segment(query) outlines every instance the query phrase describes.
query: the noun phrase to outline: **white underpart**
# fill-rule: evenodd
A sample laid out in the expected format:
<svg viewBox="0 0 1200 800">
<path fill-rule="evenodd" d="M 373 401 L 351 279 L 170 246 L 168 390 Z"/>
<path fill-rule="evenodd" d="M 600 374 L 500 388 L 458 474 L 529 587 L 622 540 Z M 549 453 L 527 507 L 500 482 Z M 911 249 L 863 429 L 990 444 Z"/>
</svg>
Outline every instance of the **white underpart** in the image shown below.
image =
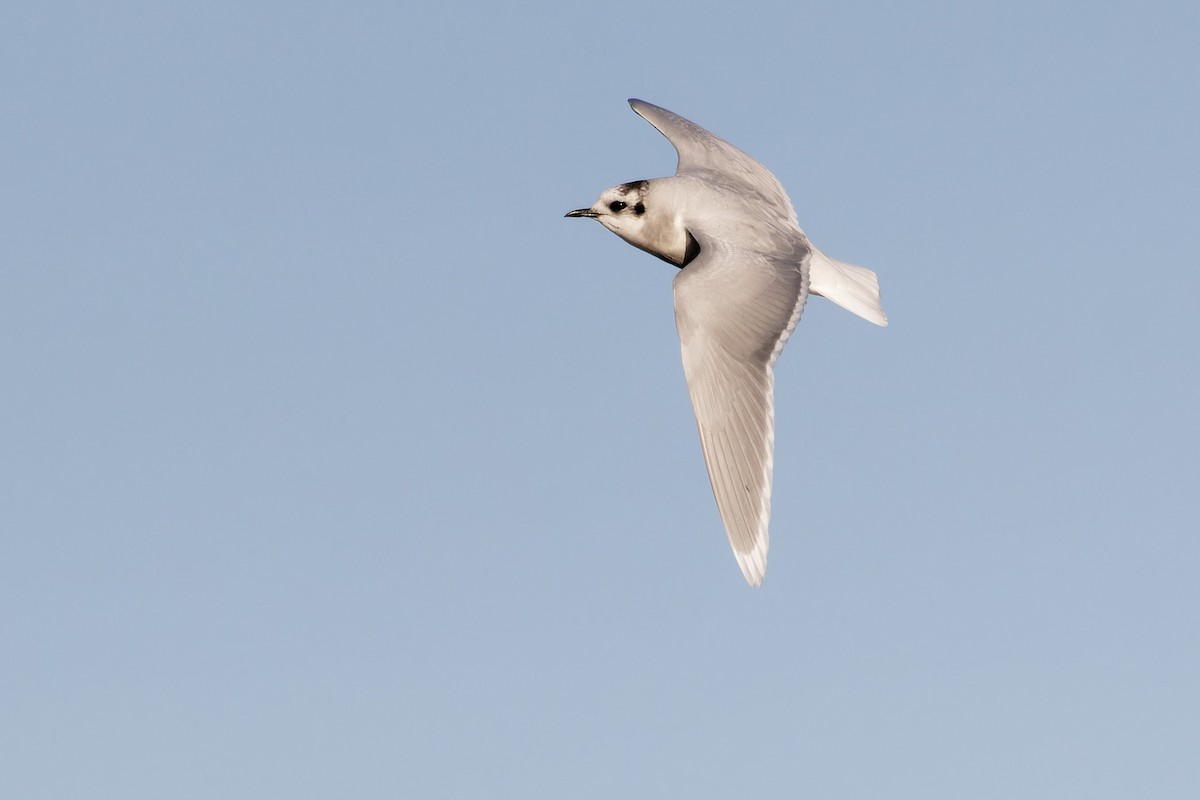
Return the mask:
<svg viewBox="0 0 1200 800">
<path fill-rule="evenodd" d="M 760 586 L 767 568 L 774 443 L 773 366 L 802 313 L 808 293 L 819 294 L 875 324 L 886 325 L 876 277 L 870 270 L 836 261 L 812 247 L 799 227 L 791 202 L 775 177 L 753 158 L 682 117 L 642 101 L 630 100 L 631 106 L 671 141 L 680 157 L 675 177 L 648 181 L 644 212 L 636 226 L 610 226 L 621 238 L 656 255 L 678 257 L 679 244 L 690 233 L 700 246 L 699 254 L 674 279 L 675 307 L 683 364 L 711 485 L 733 552 L 748 583 Z M 607 225 L 604 203 L 592 208 Z"/>
</svg>

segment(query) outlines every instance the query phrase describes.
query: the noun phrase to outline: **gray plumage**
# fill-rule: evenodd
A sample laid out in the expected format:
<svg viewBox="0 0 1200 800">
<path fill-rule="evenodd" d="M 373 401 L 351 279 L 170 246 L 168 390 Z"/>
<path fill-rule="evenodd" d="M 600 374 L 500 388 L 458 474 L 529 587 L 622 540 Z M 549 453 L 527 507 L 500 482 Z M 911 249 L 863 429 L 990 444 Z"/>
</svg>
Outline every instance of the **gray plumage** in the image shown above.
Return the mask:
<svg viewBox="0 0 1200 800">
<path fill-rule="evenodd" d="M 879 325 L 887 325 L 874 272 L 828 258 L 809 242 L 781 185 L 767 169 L 737 148 L 674 113 L 635 98 L 629 105 L 671 141 L 679 156 L 676 176 L 623 184 L 605 191 L 593 207 L 569 212 L 567 216 L 593 218 L 631 244 L 681 268 L 674 280 L 675 312 L 685 372 L 710 481 L 731 546 L 748 583 L 760 586 L 767 567 L 774 436 L 773 367 L 811 294 L 822 296 Z"/>
</svg>

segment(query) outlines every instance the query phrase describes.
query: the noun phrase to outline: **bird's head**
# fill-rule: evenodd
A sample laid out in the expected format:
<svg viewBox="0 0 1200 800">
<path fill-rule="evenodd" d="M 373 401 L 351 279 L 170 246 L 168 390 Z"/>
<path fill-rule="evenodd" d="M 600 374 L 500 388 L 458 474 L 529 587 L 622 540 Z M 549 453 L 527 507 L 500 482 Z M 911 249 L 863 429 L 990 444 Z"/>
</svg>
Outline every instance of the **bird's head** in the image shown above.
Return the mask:
<svg viewBox="0 0 1200 800">
<path fill-rule="evenodd" d="M 615 186 L 604 191 L 592 207 L 574 210 L 567 213 L 565 217 L 582 217 L 595 219 L 605 227 L 630 243 L 641 246 L 639 239 L 645 234 L 647 209 L 646 198 L 649 181 L 642 180 Z"/>
<path fill-rule="evenodd" d="M 655 202 L 657 195 L 651 197 L 651 181 L 641 180 L 615 186 L 604 191 L 592 207 L 570 211 L 564 216 L 592 218 L 627 242 L 678 267 L 687 264 L 698 251 L 695 241 L 683 227 L 677 216 Z M 660 186 L 661 180 L 653 183 Z"/>
</svg>

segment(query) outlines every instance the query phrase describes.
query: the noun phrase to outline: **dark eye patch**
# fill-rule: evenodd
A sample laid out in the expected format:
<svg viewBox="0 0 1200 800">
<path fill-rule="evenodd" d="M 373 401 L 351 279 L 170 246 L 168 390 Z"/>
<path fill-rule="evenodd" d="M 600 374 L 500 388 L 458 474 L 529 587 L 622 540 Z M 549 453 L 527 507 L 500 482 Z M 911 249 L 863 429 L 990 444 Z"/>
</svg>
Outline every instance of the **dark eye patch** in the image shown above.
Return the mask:
<svg viewBox="0 0 1200 800">
<path fill-rule="evenodd" d="M 645 206 L 640 201 L 634 206 L 633 210 L 635 214 L 640 215 L 645 212 Z"/>
<path fill-rule="evenodd" d="M 609 204 L 610 210 L 615 213 L 624 210 L 628 205 L 623 201 L 614 201 Z"/>
</svg>

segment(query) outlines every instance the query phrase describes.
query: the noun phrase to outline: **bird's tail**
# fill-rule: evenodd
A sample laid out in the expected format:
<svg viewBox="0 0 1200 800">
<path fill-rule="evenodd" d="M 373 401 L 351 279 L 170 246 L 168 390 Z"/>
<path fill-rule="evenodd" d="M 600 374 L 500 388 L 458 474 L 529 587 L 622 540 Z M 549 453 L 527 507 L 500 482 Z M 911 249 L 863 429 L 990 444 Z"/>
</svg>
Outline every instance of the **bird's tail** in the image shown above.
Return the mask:
<svg viewBox="0 0 1200 800">
<path fill-rule="evenodd" d="M 816 247 L 812 247 L 812 254 L 810 262 L 810 294 L 822 296 L 849 311 L 877 325 L 887 326 L 888 320 L 882 308 L 877 275 L 871 270 L 835 260 L 827 256 Z"/>
</svg>

